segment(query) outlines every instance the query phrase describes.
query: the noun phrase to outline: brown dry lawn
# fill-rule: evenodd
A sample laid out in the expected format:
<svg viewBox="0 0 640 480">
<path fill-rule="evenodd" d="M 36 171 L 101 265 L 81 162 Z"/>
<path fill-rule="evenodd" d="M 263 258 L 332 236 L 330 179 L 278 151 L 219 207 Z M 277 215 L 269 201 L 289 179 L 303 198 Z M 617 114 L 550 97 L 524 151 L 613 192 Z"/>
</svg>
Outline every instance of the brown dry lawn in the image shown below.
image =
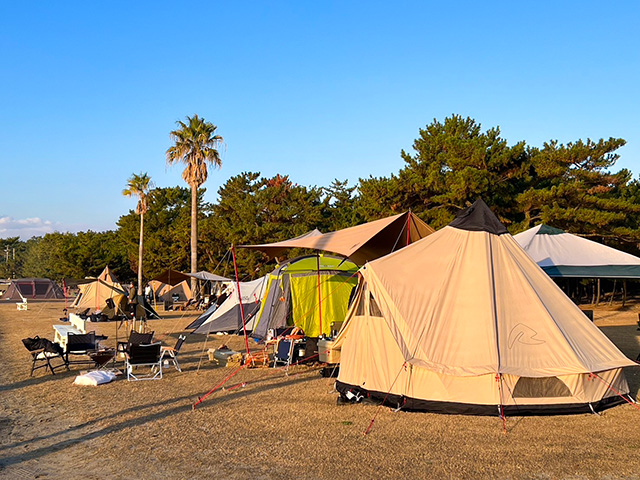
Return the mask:
<svg viewBox="0 0 640 480">
<path fill-rule="evenodd" d="M 640 478 L 640 411 L 626 404 L 597 415 L 508 418 L 506 435 L 498 418 L 397 412 L 370 404 L 337 406 L 332 379 L 321 378 L 313 367 L 298 367 L 287 377 L 282 370 L 264 369 L 241 370 L 226 386 L 243 385 L 215 392 L 192 412 L 192 404 L 234 370 L 212 365 L 205 356 L 198 371 L 205 336 L 190 335 L 180 356 L 183 374 L 170 367 L 161 381 L 129 382 L 122 378 L 100 387 L 81 387 L 71 384 L 83 366 L 52 376 L 41 369 L 29 378 L 30 356 L 19 339 L 37 334 L 53 339 L 53 329 L 64 305 L 59 302 L 30 303 L 28 312 L 18 312 L 14 303 L 0 303 L 0 478 L 134 479 L 343 479 L 366 478 L 519 478 L 552 479 Z M 602 308 L 596 310 L 596 323 L 628 356 L 635 358 L 640 348 L 636 323 L 639 306 L 621 310 Z M 161 320 L 149 322 L 157 337 L 170 346 L 194 316 L 170 312 Z M 242 338 L 212 336 L 206 348 L 227 344 L 241 350 Z M 115 323 L 95 323 L 96 332 L 108 335 L 107 346 L 115 341 Z M 635 398 L 640 387 L 640 368 L 630 368 L 626 373 Z M 373 430 L 366 438 L 362 433 L 377 413 Z"/>
</svg>

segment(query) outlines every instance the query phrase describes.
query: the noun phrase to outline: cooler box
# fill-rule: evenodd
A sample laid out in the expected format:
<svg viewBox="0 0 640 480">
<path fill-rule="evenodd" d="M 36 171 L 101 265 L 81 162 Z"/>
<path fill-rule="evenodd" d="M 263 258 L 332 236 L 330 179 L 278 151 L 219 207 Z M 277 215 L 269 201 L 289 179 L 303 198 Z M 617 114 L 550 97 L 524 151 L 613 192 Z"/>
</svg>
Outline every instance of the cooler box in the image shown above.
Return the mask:
<svg viewBox="0 0 640 480">
<path fill-rule="evenodd" d="M 335 364 L 340 363 L 340 349 L 333 349 L 334 340 L 319 339 L 318 343 L 319 361 L 323 363 Z"/>
</svg>

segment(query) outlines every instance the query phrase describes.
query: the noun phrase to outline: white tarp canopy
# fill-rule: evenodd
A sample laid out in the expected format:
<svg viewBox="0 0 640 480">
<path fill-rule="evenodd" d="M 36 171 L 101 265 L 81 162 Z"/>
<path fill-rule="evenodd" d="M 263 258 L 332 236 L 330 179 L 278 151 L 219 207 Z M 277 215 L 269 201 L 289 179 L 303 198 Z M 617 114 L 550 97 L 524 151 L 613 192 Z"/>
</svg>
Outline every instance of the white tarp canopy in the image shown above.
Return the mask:
<svg viewBox="0 0 640 480">
<path fill-rule="evenodd" d="M 542 224 L 514 236 L 516 241 L 543 270 L 551 277 L 625 278 L 640 278 L 640 258 L 605 245 Z"/>
</svg>

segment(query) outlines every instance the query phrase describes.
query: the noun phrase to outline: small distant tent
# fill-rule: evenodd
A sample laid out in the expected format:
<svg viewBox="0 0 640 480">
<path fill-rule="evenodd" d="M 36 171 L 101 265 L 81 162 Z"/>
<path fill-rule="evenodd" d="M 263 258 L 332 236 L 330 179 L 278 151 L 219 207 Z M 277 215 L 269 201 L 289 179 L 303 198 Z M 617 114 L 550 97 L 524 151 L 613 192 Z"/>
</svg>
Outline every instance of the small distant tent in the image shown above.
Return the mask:
<svg viewBox="0 0 640 480">
<path fill-rule="evenodd" d="M 190 286 L 191 277 L 181 272 L 169 269 L 149 281 L 154 294 L 154 298 L 160 301 L 172 301 L 174 295 L 178 295 L 178 301 L 190 301 L 193 297 L 193 293 Z"/>
<path fill-rule="evenodd" d="M 629 390 L 622 368 L 633 365 L 530 258 L 483 202 L 478 200 L 446 227 L 418 242 L 363 266 L 356 296 L 334 345 L 341 348 L 341 363 L 336 389 L 344 395 L 356 391 L 405 409 L 476 415 L 524 415 L 584 413 L 600 410 L 625 401 L 616 392 L 628 396 Z"/>
<path fill-rule="evenodd" d="M 544 271 L 551 277 L 616 278 L 640 278 L 640 258 L 605 245 L 566 232 L 560 229 L 541 224 L 514 236 L 515 240 Z"/>
<path fill-rule="evenodd" d="M 302 236 L 279 242 L 257 245 L 243 245 L 239 247 L 260 250 L 272 258 L 281 255 L 288 249 L 295 248 L 302 248 L 333 253 L 346 257 L 357 265 L 362 265 L 366 262 L 388 254 L 429 235 L 435 232 L 432 228 L 410 211 L 400 214 L 363 224 L 324 234 L 317 231 L 310 232 Z"/>
<path fill-rule="evenodd" d="M 253 327 L 253 318 L 260 308 L 261 302 L 266 289 L 267 276 L 248 282 L 240 282 L 240 295 L 242 299 L 242 311 L 237 290 L 237 284 L 233 283 L 229 284 L 226 293 L 228 295 L 225 301 L 219 305 L 215 304 L 210 307 L 192 323 L 185 328 L 190 329 L 196 329 L 191 333 L 232 332 L 238 332 L 243 329 L 242 312 L 244 312 L 245 320 L 245 326 L 249 332 Z"/>
<path fill-rule="evenodd" d="M 157 296 L 158 300 L 170 302 L 174 300 L 174 297 L 178 301 L 184 302 L 188 301 L 193 297 L 191 288 L 188 281 L 184 280 L 174 286 L 163 284 L 163 287 L 159 291 Z"/>
<path fill-rule="evenodd" d="M 64 299 L 64 292 L 50 279 L 40 278 L 24 278 L 22 279 L 12 279 L 6 291 L 2 297 L 3 299 L 19 301 L 24 299 L 28 300 L 35 299 Z"/>
<path fill-rule="evenodd" d="M 285 262 L 268 275 L 268 283 L 259 313 L 255 320 L 252 336 L 257 339 L 264 339 L 269 329 L 292 325 L 301 328 L 307 337 L 317 337 L 324 333 L 329 335 L 331 331 L 331 323 L 343 320 L 347 311 L 349 299 L 353 288 L 357 283 L 356 273 L 358 268 L 353 262 L 331 255 L 307 255 Z"/>
<path fill-rule="evenodd" d="M 99 311 L 112 310 L 115 315 L 123 313 L 127 302 L 127 293 L 116 277 L 111 271 L 107 265 L 102 273 L 96 278 L 87 279 L 85 283 L 78 285 L 79 293 L 71 305 L 71 307 L 80 311 L 88 309 L 94 311 Z"/>
</svg>

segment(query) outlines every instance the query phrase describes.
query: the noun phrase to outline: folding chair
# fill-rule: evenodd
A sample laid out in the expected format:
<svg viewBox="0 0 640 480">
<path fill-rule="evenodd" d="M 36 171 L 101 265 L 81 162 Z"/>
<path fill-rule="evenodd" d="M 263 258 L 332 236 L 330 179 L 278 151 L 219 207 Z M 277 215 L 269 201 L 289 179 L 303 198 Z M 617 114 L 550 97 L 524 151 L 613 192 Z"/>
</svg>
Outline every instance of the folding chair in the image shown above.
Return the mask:
<svg viewBox="0 0 640 480">
<path fill-rule="evenodd" d="M 135 344 L 152 344 L 154 332 L 143 333 L 139 333 L 132 329 L 128 340 L 123 342 L 117 342 L 116 354 L 120 353 L 124 354 L 130 351 L 130 347 Z"/>
<path fill-rule="evenodd" d="M 177 360 L 177 356 L 183 344 L 186 339 L 186 335 L 180 335 L 174 347 L 167 347 L 165 346 L 161 347 L 161 362 L 167 361 L 167 362 L 171 361 L 179 372 L 182 372 L 181 368 Z"/>
<path fill-rule="evenodd" d="M 67 336 L 67 340 L 65 352 L 65 361 L 67 365 L 72 364 L 87 364 L 94 365 L 93 359 L 87 358 L 81 360 L 71 361 L 69 359 L 69 355 L 84 356 L 89 357 L 90 354 L 96 352 L 97 350 L 96 336 L 94 331 L 83 334 L 75 334 L 69 333 Z"/>
<path fill-rule="evenodd" d="M 161 344 L 159 342 L 152 344 L 131 344 L 129 353 L 125 353 L 125 364 L 128 381 L 147 380 L 154 380 L 162 378 Z M 133 369 L 138 367 L 150 367 L 150 372 L 145 374 L 134 374 Z"/>
<path fill-rule="evenodd" d="M 291 364 L 293 355 L 294 347 L 294 340 L 290 339 L 283 338 L 279 338 L 274 346 L 274 366 L 275 368 L 278 364 L 282 364 L 288 367 Z"/>
<path fill-rule="evenodd" d="M 43 368 L 50 370 L 52 375 L 55 375 L 55 369 L 65 367 L 69 371 L 69 367 L 64 358 L 62 348 L 58 345 L 46 339 L 40 339 L 39 337 L 22 339 L 23 344 L 32 356 L 32 364 L 30 376 L 33 376 L 33 372 L 38 369 Z M 60 358 L 63 362 L 62 364 L 54 366 L 50 361 L 55 358 Z"/>
</svg>

